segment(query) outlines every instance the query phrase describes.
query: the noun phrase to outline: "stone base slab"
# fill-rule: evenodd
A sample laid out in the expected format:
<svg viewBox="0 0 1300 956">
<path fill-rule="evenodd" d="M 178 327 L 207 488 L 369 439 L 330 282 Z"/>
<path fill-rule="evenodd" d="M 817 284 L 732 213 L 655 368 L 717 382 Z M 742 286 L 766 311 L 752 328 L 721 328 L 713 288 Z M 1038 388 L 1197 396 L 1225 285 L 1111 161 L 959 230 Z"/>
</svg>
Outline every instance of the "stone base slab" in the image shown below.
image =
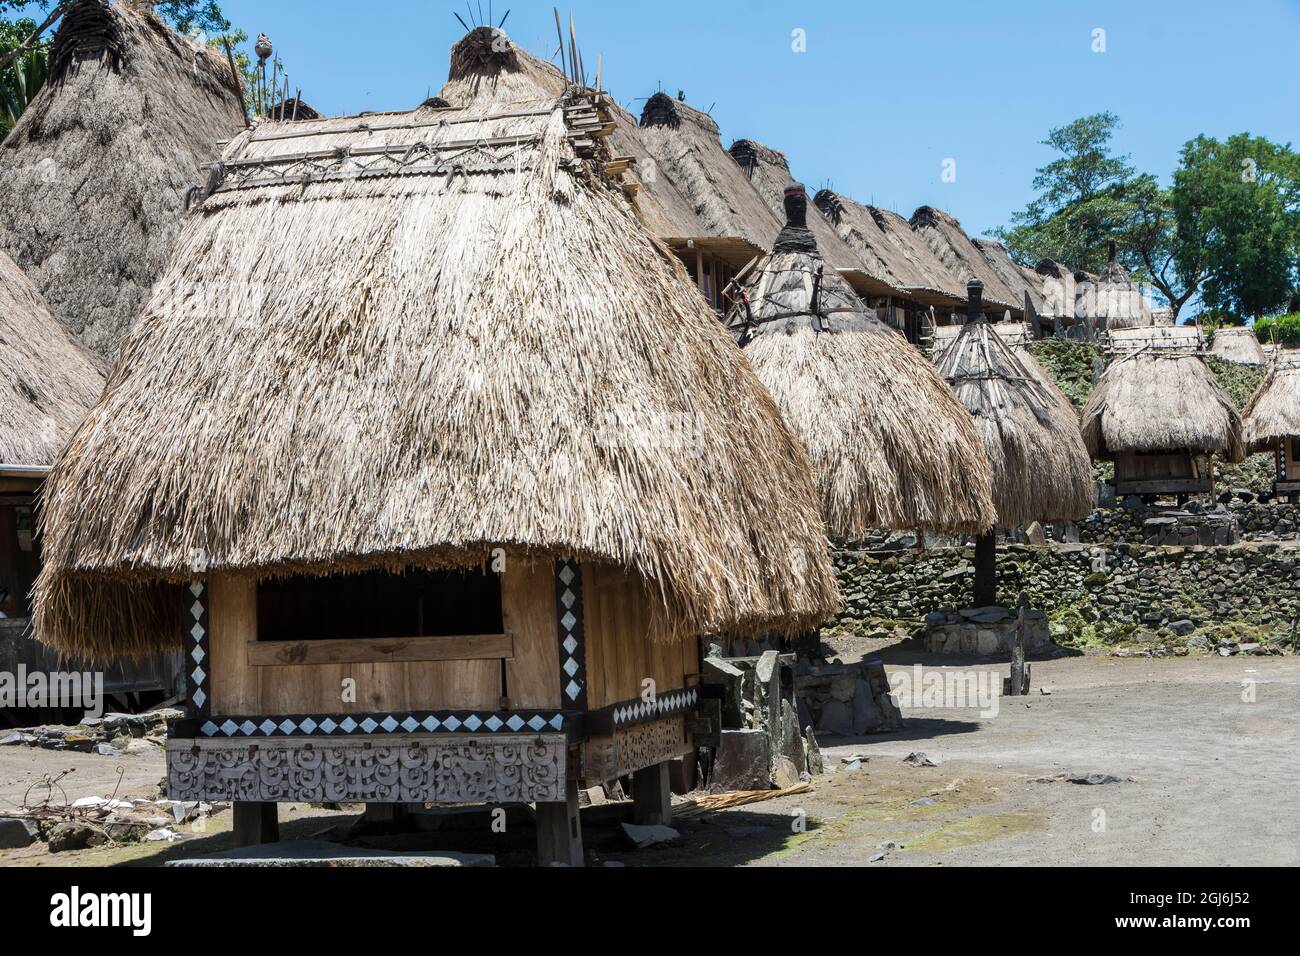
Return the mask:
<svg viewBox="0 0 1300 956">
<path fill-rule="evenodd" d="M 1009 658 L 1016 644 L 1018 625 L 1016 613 L 1001 607 L 957 612 L 941 612 L 927 616 L 925 629 L 918 635 L 922 650 L 927 653 L 954 656 Z M 1046 615 L 1039 611 L 1029 611 L 1027 615 L 1026 652 L 1030 654 L 1050 652 L 1056 648 L 1051 636 Z"/>
</svg>

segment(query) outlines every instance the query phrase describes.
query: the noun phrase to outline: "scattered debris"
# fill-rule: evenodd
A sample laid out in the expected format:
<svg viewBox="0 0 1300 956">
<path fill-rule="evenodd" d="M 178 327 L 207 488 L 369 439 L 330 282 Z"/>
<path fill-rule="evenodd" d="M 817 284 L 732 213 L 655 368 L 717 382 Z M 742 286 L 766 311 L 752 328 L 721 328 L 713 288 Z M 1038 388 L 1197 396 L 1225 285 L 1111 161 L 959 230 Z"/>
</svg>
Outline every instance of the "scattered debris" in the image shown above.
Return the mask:
<svg viewBox="0 0 1300 956">
<path fill-rule="evenodd" d="M 65 822 L 55 826 L 49 835 L 48 848 L 51 853 L 57 853 L 84 849 L 103 845 L 109 842 L 109 836 L 103 830 L 82 822 Z"/>
<path fill-rule="evenodd" d="M 1098 773 L 1093 774 L 1068 776 L 1069 783 L 1081 785 L 1095 786 L 1115 784 L 1127 782 L 1131 782 L 1131 777 L 1129 780 L 1112 774 Z"/>
<path fill-rule="evenodd" d="M 51 750 L 90 753 L 111 757 L 126 755 L 155 753 L 165 747 L 167 722 L 184 716 L 180 710 L 164 708 L 141 714 L 107 714 L 99 718 L 86 718 L 77 726 L 45 725 L 9 733 L 0 740 L 0 745 L 19 745 Z"/>
<path fill-rule="evenodd" d="M 811 782 L 803 782 L 786 790 L 766 790 L 704 795 L 681 803 L 673 807 L 674 818 L 683 819 L 711 811 L 728 809 L 795 795 L 812 792 L 813 788 Z"/>
<path fill-rule="evenodd" d="M 902 760 L 908 764 L 920 767 L 939 767 L 942 761 L 938 758 L 934 758 L 923 752 L 913 752 Z"/>
<path fill-rule="evenodd" d="M 869 861 L 873 863 L 885 861 L 886 855 L 883 853 L 878 853 L 871 857 Z"/>
<path fill-rule="evenodd" d="M 917 799 L 910 801 L 909 806 L 916 807 L 928 807 L 937 805 L 939 802 L 930 797 L 922 797 Z"/>
<path fill-rule="evenodd" d="M 635 848 L 642 849 L 656 845 L 673 842 L 680 839 L 680 832 L 672 827 L 664 826 L 640 826 L 627 823 L 621 824 L 624 833 Z"/>
<path fill-rule="evenodd" d="M 33 821 L 17 818 L 6 817 L 0 819 L 0 850 L 22 849 L 27 847 L 40 838 L 39 828 Z"/>
</svg>

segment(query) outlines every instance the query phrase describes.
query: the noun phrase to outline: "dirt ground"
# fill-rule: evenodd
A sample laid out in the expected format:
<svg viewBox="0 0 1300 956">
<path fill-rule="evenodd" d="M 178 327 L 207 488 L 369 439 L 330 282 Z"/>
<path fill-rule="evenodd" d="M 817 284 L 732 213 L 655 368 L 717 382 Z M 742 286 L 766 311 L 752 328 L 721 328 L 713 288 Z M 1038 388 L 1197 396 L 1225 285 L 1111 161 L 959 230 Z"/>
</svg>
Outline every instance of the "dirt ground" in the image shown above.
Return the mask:
<svg viewBox="0 0 1300 956">
<path fill-rule="evenodd" d="M 627 851 L 614 827 L 586 826 L 590 862 L 632 865 L 887 866 L 986 865 L 1294 865 L 1300 862 L 1300 660 L 1293 658 L 1124 659 L 1079 657 L 1035 663 L 1033 697 L 1001 700 L 998 716 L 984 719 L 977 710 L 905 709 L 905 731 L 850 741 L 822 741 L 828 764 L 856 754 L 867 758 L 860 769 L 817 778 L 814 792 L 684 821 L 679 842 L 659 849 Z M 65 782 L 70 797 L 111 794 L 124 767 L 119 797 L 152 796 L 163 773 L 162 755 L 114 759 L 0 747 L 0 808 L 11 808 L 42 773 L 77 767 Z M 179 843 L 108 847 L 51 857 L 42 846 L 0 853 L 0 865 L 156 864 L 168 858 L 206 854 L 228 846 L 229 812 Z M 511 827 L 510 839 L 483 833 L 421 835 L 392 843 L 392 849 L 423 841 L 427 848 L 497 852 L 501 863 L 526 862 L 530 837 L 527 825 Z M 293 806 L 281 810 L 283 836 L 302 838 L 352 819 L 346 815 Z M 1100 786 L 1075 785 L 1064 775 L 1108 773 L 1124 781 Z M 938 767 L 912 767 L 903 758 L 918 749 L 941 761 Z M 1243 691 L 1253 691 L 1254 703 L 1243 702 Z M 1006 666 L 978 668 L 1002 674 Z"/>
</svg>

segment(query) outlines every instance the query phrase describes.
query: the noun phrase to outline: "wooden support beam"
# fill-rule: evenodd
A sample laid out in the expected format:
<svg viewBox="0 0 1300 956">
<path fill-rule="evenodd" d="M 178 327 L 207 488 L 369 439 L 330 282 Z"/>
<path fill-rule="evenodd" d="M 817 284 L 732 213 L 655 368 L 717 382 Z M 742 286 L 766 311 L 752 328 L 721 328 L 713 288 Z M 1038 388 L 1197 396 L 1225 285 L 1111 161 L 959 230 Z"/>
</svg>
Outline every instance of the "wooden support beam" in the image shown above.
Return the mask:
<svg viewBox="0 0 1300 956">
<path fill-rule="evenodd" d="M 291 665 L 317 665 L 347 663 L 379 663 L 490 660 L 510 660 L 514 655 L 512 636 L 502 634 L 411 638 L 316 640 L 292 642 L 249 642 L 246 646 L 247 664 L 252 667 L 275 667 Z"/>
<path fill-rule="evenodd" d="M 279 842 L 278 817 L 278 803 L 235 801 L 233 805 L 233 831 L 235 847 L 263 845 Z"/>
<path fill-rule="evenodd" d="M 633 822 L 638 825 L 653 826 L 669 826 L 672 818 L 671 797 L 670 762 L 662 762 L 635 772 L 633 776 Z"/>
<path fill-rule="evenodd" d="M 577 780 L 571 779 L 566 782 L 566 800 L 562 802 L 537 802 L 536 807 L 538 865 L 543 867 L 556 865 L 581 867 L 585 865 L 579 810 Z"/>
</svg>

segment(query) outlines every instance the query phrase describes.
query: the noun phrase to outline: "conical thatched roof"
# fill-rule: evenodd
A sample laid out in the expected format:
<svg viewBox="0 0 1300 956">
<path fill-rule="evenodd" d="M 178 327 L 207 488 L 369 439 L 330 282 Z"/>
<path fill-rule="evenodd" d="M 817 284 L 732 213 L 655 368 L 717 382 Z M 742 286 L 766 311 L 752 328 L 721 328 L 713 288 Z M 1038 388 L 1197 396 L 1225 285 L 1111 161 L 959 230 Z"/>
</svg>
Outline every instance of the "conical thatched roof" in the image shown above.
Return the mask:
<svg viewBox="0 0 1300 956">
<path fill-rule="evenodd" d="M 785 191 L 796 183 L 784 154 L 751 140 L 742 139 L 732 143 L 730 154 L 767 204 L 773 215 L 784 218 L 783 206 Z M 846 278 L 859 294 L 897 295 L 901 291 L 871 272 L 870 268 L 854 250 L 841 239 L 834 226 L 821 215 L 815 214 L 809 217 L 808 223 L 825 262 Z"/>
<path fill-rule="evenodd" d="M 1287 438 L 1300 438 L 1300 354 L 1286 359 L 1280 359 L 1271 366 L 1267 377 L 1248 404 L 1243 414 L 1243 439 L 1250 452 L 1272 451 L 1278 441 Z"/>
<path fill-rule="evenodd" d="M 833 614 L 838 598 L 806 454 L 751 369 L 673 257 L 661 255 L 614 184 L 598 172 L 607 155 L 590 133 L 606 123 L 598 96 L 575 90 L 541 108 L 376 114 L 297 124 L 292 140 L 255 130 L 236 137 L 222 158 L 225 177 L 191 215 L 173 261 L 126 344 L 105 394 L 61 458 L 47 484 L 45 568 L 37 586 L 37 635 L 66 651 L 90 655 L 146 652 L 178 641 L 182 585 L 201 571 L 257 575 L 476 565 L 496 546 L 518 556 L 569 555 L 628 568 L 662 596 L 668 624 L 682 631 L 797 632 Z M 303 174 L 301 153 L 328 156 Z"/>
<path fill-rule="evenodd" d="M 1071 414 L 1075 414 L 1073 404 L 1034 356 L 1029 347 L 1034 339 L 1028 322 L 1003 322 L 991 323 L 992 329 L 1012 352 L 1029 374 Z M 935 327 L 933 334 L 932 354 L 936 363 L 941 361 L 943 351 L 956 342 L 964 326 L 958 325 Z"/>
<path fill-rule="evenodd" d="M 0 465 L 48 467 L 100 395 L 105 381 L 95 358 L 74 341 L 68 332 L 50 315 L 38 291 L 6 254 L 0 252 Z"/>
<path fill-rule="evenodd" d="M 1033 522 L 1072 521 L 1085 517 L 1096 505 L 1092 467 L 1080 435 L 1074 411 L 1067 400 L 1027 368 L 989 322 L 972 316 L 955 341 L 937 357 L 939 373 L 950 383 L 958 400 L 971 412 L 992 466 L 994 503 L 999 527 L 1020 528 Z M 979 310 L 980 288 L 971 286 L 972 311 Z"/>
<path fill-rule="evenodd" d="M 1109 261 L 1095 280 L 1079 281 L 1077 288 L 1076 314 L 1081 319 L 1089 321 L 1094 328 L 1112 330 L 1154 327 L 1156 323 L 1150 306 L 1138 285 L 1132 282 L 1128 272 L 1116 258 L 1115 243 L 1111 242 Z"/>
<path fill-rule="evenodd" d="M 947 213 L 932 206 L 921 206 L 913 215 L 909 224 L 947 269 L 964 284 L 974 277 L 983 283 L 985 306 L 1018 314 L 1023 311 L 1023 298 L 1005 284 L 979 247 L 963 230 L 959 221 Z"/>
<path fill-rule="evenodd" d="M 55 317 L 94 351 L 110 357 L 139 314 L 152 287 L 169 260 L 183 217 L 188 191 L 207 177 L 200 167 L 216 158 L 218 141 L 227 139 L 243 126 L 242 98 L 225 58 L 201 44 L 179 36 L 149 10 L 94 0 L 79 0 L 65 15 L 52 43 L 50 79 L 0 146 L 0 244 L 40 289 Z"/>
<path fill-rule="evenodd" d="M 1253 328 L 1237 328 L 1227 327 L 1216 330 L 1211 350 L 1212 355 L 1225 360 L 1245 364 L 1261 365 L 1266 363 L 1268 358 Z"/>
<path fill-rule="evenodd" d="M 966 302 L 964 284 L 958 281 L 911 230 L 904 219 L 890 212 L 861 204 L 824 188 L 816 194 L 815 202 L 819 210 L 844 242 L 855 251 L 869 273 L 918 302 L 925 304 L 948 307 Z"/>
<path fill-rule="evenodd" d="M 1083 433 L 1090 455 L 1101 460 L 1125 451 L 1152 452 L 1184 449 L 1218 453 L 1235 463 L 1244 459 L 1241 418 L 1232 401 L 1199 355 L 1200 332 L 1193 327 L 1120 330 L 1110 334 L 1111 352 L 1117 356 L 1104 373 L 1081 413 Z"/>
<path fill-rule="evenodd" d="M 993 524 L 988 465 L 968 415 L 920 353 L 866 310 L 847 282 L 823 261 L 812 233 L 803 224 L 811 219 L 801 187 L 789 195 L 790 220 L 776 241 L 773 254 L 762 259 L 742 280 L 743 299 L 728 316 L 728 324 L 741 338 L 747 357 L 810 454 L 824 518 L 833 539 L 856 541 L 872 529 L 983 532 Z"/>
<path fill-rule="evenodd" d="M 469 32 L 452 48 L 449 78 L 437 96 L 455 108 L 477 107 L 481 109 L 502 111 L 511 104 L 533 101 L 551 101 L 563 94 L 569 82 L 561 69 L 543 61 L 517 46 L 504 31 L 482 25 Z"/>
</svg>

